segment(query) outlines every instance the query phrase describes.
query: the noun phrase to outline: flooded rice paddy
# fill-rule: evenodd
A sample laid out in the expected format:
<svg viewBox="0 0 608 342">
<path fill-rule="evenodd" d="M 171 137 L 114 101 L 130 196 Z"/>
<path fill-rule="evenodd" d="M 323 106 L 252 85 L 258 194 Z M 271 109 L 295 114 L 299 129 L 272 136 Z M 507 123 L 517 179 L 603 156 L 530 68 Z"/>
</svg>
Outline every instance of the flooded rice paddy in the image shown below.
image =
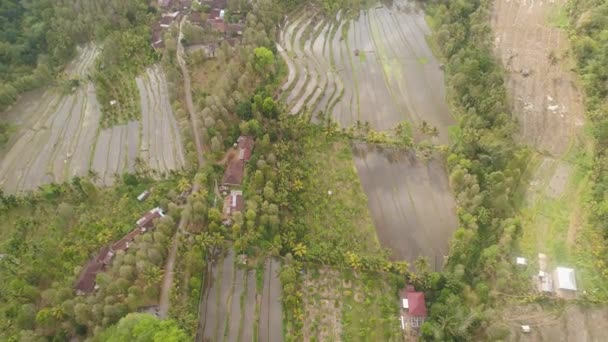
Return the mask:
<svg viewBox="0 0 608 342">
<path fill-rule="evenodd" d="M 97 47 L 93 45 L 80 49 L 78 57 L 65 69 L 68 77 L 81 81 L 68 95 L 56 88 L 24 95 L 13 108 L 3 115 L 14 123 L 17 128 L 7 147 L 3 150 L 0 165 L 0 188 L 10 193 L 37 189 L 40 185 L 53 182 L 60 183 L 70 180 L 74 176 L 85 176 L 92 170 L 99 185 L 112 185 L 116 175 L 135 171 L 136 163 L 161 173 L 182 168 L 185 162 L 179 131 L 169 101 L 165 77 L 161 68 L 156 66 L 149 69 L 136 80 L 139 89 L 142 108 L 142 120 L 102 129 L 100 125 L 101 112 L 93 83 L 87 80 L 99 51 Z"/>
<path fill-rule="evenodd" d="M 278 342 L 283 341 L 282 321 L 281 288 L 279 276 L 280 262 L 273 260 L 266 261 L 263 273 L 263 288 L 258 294 L 256 270 L 235 264 L 236 256 L 231 248 L 217 257 L 211 263 L 203 285 L 203 293 L 199 310 L 199 325 L 197 331 L 196 341 L 250 341 L 254 340 Z"/>
<path fill-rule="evenodd" d="M 439 269 L 442 265 L 444 256 L 448 255 L 448 240 L 457 228 L 456 204 L 450 189 L 443 161 L 439 157 L 424 161 L 416 157 L 414 152 L 379 148 L 363 145 L 353 147 L 355 162 L 362 185 L 368 197 L 370 211 L 377 229 L 378 238 L 383 246 L 391 249 L 395 260 L 414 260 L 419 256 L 427 257 L 432 268 Z"/>
<path fill-rule="evenodd" d="M 426 41 L 426 37 L 430 32 L 424 20 L 424 13 L 411 1 L 395 1 L 391 7 L 379 5 L 360 12 L 355 18 L 342 18 L 340 14 L 335 18 L 326 18 L 313 11 L 303 11 L 290 17 L 283 26 L 279 42 L 279 49 L 289 68 L 288 78 L 283 86 L 284 98 L 294 115 L 306 108 L 314 113 L 325 112 L 344 127 L 352 126 L 358 121 L 369 122 L 375 130 L 387 130 L 404 121 L 417 125 L 424 121 L 438 129 L 441 142 L 447 142 L 447 128 L 455 123 L 448 110 L 445 100 L 444 79 L 440 64 L 433 55 Z"/>
</svg>

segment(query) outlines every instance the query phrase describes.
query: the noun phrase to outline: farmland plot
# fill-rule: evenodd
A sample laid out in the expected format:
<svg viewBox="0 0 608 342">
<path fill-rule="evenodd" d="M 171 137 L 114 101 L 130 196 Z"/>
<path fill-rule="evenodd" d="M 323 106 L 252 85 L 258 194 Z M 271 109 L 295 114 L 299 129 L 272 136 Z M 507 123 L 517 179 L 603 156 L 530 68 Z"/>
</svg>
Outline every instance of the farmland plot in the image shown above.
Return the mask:
<svg viewBox="0 0 608 342">
<path fill-rule="evenodd" d="M 323 112 L 345 128 L 366 122 L 375 130 L 388 130 L 405 121 L 409 122 L 415 129 L 424 123 L 437 129 L 439 135 L 430 139 L 435 143 L 446 144 L 448 140 L 448 128 L 456 122 L 449 112 L 445 98 L 444 78 L 441 66 L 429 48 L 425 37 L 430 33 L 424 19 L 424 14 L 413 1 L 394 1 L 391 5 L 379 4 L 362 11 L 355 18 L 350 18 L 343 12 L 338 14 L 335 19 L 320 22 L 314 9 L 304 9 L 288 19 L 281 33 L 280 43 L 290 64 L 298 66 L 296 78 L 291 71 L 283 95 L 293 115 L 308 107 L 314 114 Z M 355 148 L 355 165 L 368 199 L 368 205 L 381 245 L 392 250 L 394 259 L 414 260 L 421 255 L 429 257 L 431 264 L 440 269 L 447 252 L 448 242 L 457 225 L 455 203 L 449 187 L 444 163 L 436 156 L 427 161 L 419 160 L 413 152 L 393 151 L 387 153 L 362 146 Z M 310 79 L 318 80 L 316 91 L 305 91 Z M 312 39 L 303 32 L 313 31 Z"/>
<path fill-rule="evenodd" d="M 0 186 L 5 191 L 11 193 L 36 189 L 40 185 L 52 182 L 61 183 L 69 180 L 74 176 L 84 176 L 93 170 L 100 185 L 112 185 L 115 175 L 134 171 L 137 159 L 154 170 L 163 173 L 184 167 L 185 162 L 178 128 L 170 106 L 163 71 L 157 67 L 148 69 L 145 74 L 137 78 L 143 110 L 142 122 L 135 121 L 105 129 L 100 128 L 101 111 L 92 82 L 86 81 L 99 51 L 96 46 L 90 45 L 79 50 L 79 55 L 65 70 L 70 79 L 80 81 L 67 95 L 57 88 L 49 88 L 34 98 L 32 94 L 27 94 L 11 109 L 3 115 L 11 120 L 18 128 L 2 155 L 0 166 Z"/>
<path fill-rule="evenodd" d="M 382 274 L 354 274 L 350 271 L 341 271 L 327 267 L 313 267 L 307 269 L 302 284 L 304 317 L 302 333 L 304 341 L 397 341 L 402 339 L 397 318 L 398 302 L 395 296 L 397 290 Z"/>
<path fill-rule="evenodd" d="M 299 61 L 299 79 L 292 89 L 284 88 L 288 93 L 286 100 L 294 114 L 306 107 L 317 113 L 321 111 L 331 113 L 332 117 L 344 127 L 352 126 L 358 121 L 368 121 L 375 130 L 387 130 L 406 120 L 416 125 L 424 121 L 439 130 L 439 141 L 446 143 L 448 126 L 454 124 L 444 100 L 445 92 L 442 73 L 439 62 L 433 56 L 425 38 L 430 32 L 424 21 L 424 14 L 411 1 L 395 1 L 393 7 L 379 6 L 363 11 L 353 20 L 338 17 L 338 21 L 315 22 L 315 13 L 310 14 L 309 20 L 299 18 L 288 24 L 283 33 L 283 48 L 295 57 L 288 64 Z M 302 32 L 312 28 L 313 38 L 303 37 Z M 306 49 L 300 49 L 299 44 L 303 44 Z M 291 39 L 296 43 L 286 44 Z M 323 28 L 316 27 L 323 24 Z"/>
<path fill-rule="evenodd" d="M 428 257 L 431 267 L 441 269 L 444 256 L 448 254 L 448 240 L 457 228 L 456 205 L 449 187 L 444 163 L 436 157 L 425 162 L 416 157 L 414 152 L 406 151 L 377 149 L 363 145 L 354 146 L 355 163 L 364 189 L 368 196 L 369 206 L 381 244 L 392 250 L 394 260 L 415 260 L 419 255 Z"/>
<path fill-rule="evenodd" d="M 282 341 L 282 315 L 280 297 L 281 288 L 278 273 L 280 263 L 273 261 L 267 261 L 264 273 L 264 286 L 262 295 L 257 293 L 256 284 L 256 271 L 235 265 L 235 257 L 234 252 L 231 248 L 211 263 L 210 269 L 205 279 L 204 289 L 199 310 L 199 325 L 195 341 L 252 341 L 254 336 L 256 319 L 259 318 L 259 341 Z M 255 316 L 259 310 L 259 317 Z M 266 328 L 270 325 L 270 329 Z"/>
</svg>

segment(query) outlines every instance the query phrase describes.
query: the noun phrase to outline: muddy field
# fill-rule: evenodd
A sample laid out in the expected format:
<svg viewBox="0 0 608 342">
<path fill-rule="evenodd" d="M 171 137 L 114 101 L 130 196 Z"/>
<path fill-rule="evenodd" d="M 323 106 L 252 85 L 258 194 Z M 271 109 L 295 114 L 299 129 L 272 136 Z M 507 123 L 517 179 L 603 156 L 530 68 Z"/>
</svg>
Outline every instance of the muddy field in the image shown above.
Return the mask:
<svg viewBox="0 0 608 342">
<path fill-rule="evenodd" d="M 135 121 L 105 129 L 100 128 L 100 108 L 92 82 L 83 82 L 68 94 L 62 93 L 60 89 L 52 88 L 43 92 L 27 94 L 11 109 L 3 115 L 11 120 L 18 128 L 2 155 L 0 166 L 0 186 L 7 192 L 12 193 L 23 190 L 32 190 L 45 183 L 67 181 L 74 176 L 86 176 L 90 170 L 95 172 L 99 185 L 111 185 L 116 174 L 134 171 L 137 162 L 161 173 L 182 168 L 185 162 L 179 131 L 169 103 L 165 79 L 161 68 L 153 67 L 137 79 L 142 105 L 142 122 Z M 79 57 L 66 68 L 67 75 L 73 79 L 86 80 L 100 49 L 94 46 L 89 46 L 80 50 Z"/>
<path fill-rule="evenodd" d="M 457 227 L 456 205 L 449 187 L 444 163 L 435 157 L 425 162 L 415 156 L 414 152 L 389 150 L 358 145 L 353 148 L 356 166 L 364 189 L 368 197 L 369 206 L 379 239 L 382 245 L 393 250 L 393 259 L 414 261 L 420 255 L 428 257 L 431 267 L 441 269 L 444 256 L 448 254 L 448 241 Z"/>
<path fill-rule="evenodd" d="M 341 18 L 339 14 L 336 20 L 325 20 L 320 14 L 308 9 L 293 15 L 284 24 L 280 39 L 280 44 L 289 69 L 289 76 L 283 87 L 284 97 L 294 115 L 306 107 L 315 113 L 324 112 L 328 113 L 343 126 L 353 126 L 357 120 L 362 122 L 369 121 L 372 127 L 378 130 L 387 130 L 406 120 L 416 125 L 424 121 L 439 129 L 440 142 L 447 142 L 447 127 L 455 123 L 444 100 L 445 94 L 443 75 L 439 63 L 433 56 L 425 38 L 430 32 L 424 20 L 424 14 L 412 1 L 394 1 L 392 7 L 376 6 L 361 12 L 358 17 L 351 19 Z"/>
<path fill-rule="evenodd" d="M 502 61 L 507 73 L 507 86 L 514 111 L 521 127 L 520 136 L 523 141 L 536 147 L 539 151 L 543 151 L 555 156 L 563 155 L 571 145 L 584 124 L 584 112 L 581 94 L 576 83 L 576 75 L 568 69 L 572 65 L 566 54 L 569 48 L 567 31 L 558 27 L 568 21 L 563 13 L 566 0 L 541 1 L 527 0 L 498 0 L 494 2 L 491 22 L 495 37 L 495 50 Z"/>
<path fill-rule="evenodd" d="M 280 297 L 281 291 L 280 281 L 278 277 L 280 263 L 276 261 L 267 261 L 264 271 L 264 283 L 262 293 L 257 293 L 256 284 L 256 271 L 235 265 L 236 258 L 232 250 L 228 250 L 212 263 L 209 274 L 205 281 L 203 294 L 199 311 L 199 325 L 195 341 L 252 341 L 255 334 L 256 319 L 258 324 L 258 341 L 282 341 L 282 313 Z M 255 313 L 259 311 L 259 318 Z"/>
<path fill-rule="evenodd" d="M 264 271 L 264 285 L 261 299 L 259 333 L 259 341 L 278 342 L 283 341 L 282 316 L 282 310 L 281 295 L 282 289 L 279 276 L 280 266 L 280 262 L 274 259 L 266 260 Z"/>
</svg>

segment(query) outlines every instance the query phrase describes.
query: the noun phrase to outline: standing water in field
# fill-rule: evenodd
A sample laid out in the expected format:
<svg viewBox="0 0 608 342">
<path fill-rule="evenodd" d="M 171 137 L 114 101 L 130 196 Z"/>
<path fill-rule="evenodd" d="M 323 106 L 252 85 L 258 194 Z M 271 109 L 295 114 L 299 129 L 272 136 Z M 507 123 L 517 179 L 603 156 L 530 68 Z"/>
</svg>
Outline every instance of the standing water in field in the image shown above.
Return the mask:
<svg viewBox="0 0 608 342">
<path fill-rule="evenodd" d="M 424 18 L 424 13 L 418 4 L 412 1 L 393 1 L 391 5 L 377 4 L 351 17 L 342 12 L 334 18 L 328 18 L 308 8 L 294 14 L 287 19 L 279 36 L 278 51 L 286 61 L 289 71 L 282 95 L 293 115 L 309 109 L 314 114 L 322 113 L 346 128 L 368 123 L 370 128 L 379 131 L 388 131 L 404 121 L 410 123 L 417 141 L 425 138 L 435 144 L 448 144 L 448 128 L 456 123 L 449 112 L 445 97 L 444 77 L 441 65 L 433 55 L 426 39 L 430 32 Z M 419 256 L 427 256 L 432 267 L 440 268 L 448 251 L 448 241 L 457 227 L 456 205 L 449 187 L 445 164 L 440 156 L 433 156 L 427 161 L 420 160 L 414 151 L 380 151 L 370 146 L 360 145 L 354 147 L 355 163 L 364 189 L 368 197 L 368 204 L 381 244 L 393 251 L 392 259 L 413 261 Z M 437 133 L 425 136 L 418 131 L 422 125 Z"/>
</svg>

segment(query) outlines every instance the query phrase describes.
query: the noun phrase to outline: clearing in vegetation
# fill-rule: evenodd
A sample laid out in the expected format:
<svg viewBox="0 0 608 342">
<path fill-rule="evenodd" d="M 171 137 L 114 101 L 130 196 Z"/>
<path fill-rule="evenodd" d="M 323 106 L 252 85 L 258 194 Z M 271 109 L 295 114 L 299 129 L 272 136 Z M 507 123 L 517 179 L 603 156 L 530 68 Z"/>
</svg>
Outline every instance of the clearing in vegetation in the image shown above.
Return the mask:
<svg viewBox="0 0 608 342">
<path fill-rule="evenodd" d="M 448 254 L 448 242 L 457 227 L 456 205 L 450 189 L 444 163 L 438 158 L 434 157 L 426 161 L 416 156 L 414 152 L 394 149 L 388 149 L 360 144 L 353 147 L 355 161 L 363 187 L 368 196 L 369 205 L 381 244 L 393 252 L 392 259 L 413 261 L 419 256 L 427 256 L 431 266 L 438 270 L 443 265 L 443 257 Z"/>
<path fill-rule="evenodd" d="M 305 8 L 288 19 L 280 35 L 280 43 L 284 51 L 281 55 L 285 58 L 289 69 L 289 76 L 283 87 L 291 112 L 296 114 L 306 107 L 315 114 L 320 112 L 329 113 L 332 118 L 344 127 L 354 126 L 357 121 L 370 122 L 372 129 L 387 130 L 406 120 L 416 125 L 426 122 L 439 130 L 439 142 L 447 142 L 447 127 L 456 123 L 449 113 L 444 99 L 445 95 L 443 75 L 439 63 L 432 53 L 425 39 L 430 32 L 424 20 L 424 14 L 413 1 L 395 1 L 392 7 L 378 6 L 361 12 L 356 18 L 350 19 L 340 15 L 335 18 L 326 18 Z"/>
<path fill-rule="evenodd" d="M 70 94 L 61 94 L 57 88 L 48 89 L 39 98 L 31 99 L 27 95 L 7 113 L 8 118 L 21 118 L 16 123 L 18 129 L 9 143 L 0 163 L 0 187 L 9 193 L 36 189 L 40 185 L 53 182 L 58 183 L 67 181 L 74 176 L 86 176 L 91 169 L 100 185 L 112 185 L 116 174 L 133 171 L 137 168 L 165 174 L 172 170 L 183 169 L 185 162 L 180 133 L 169 102 L 166 82 L 163 71 L 158 67 L 149 68 L 145 74 L 137 78 L 142 111 L 142 120 L 106 128 L 100 128 L 101 113 L 93 83 L 86 80 L 98 53 L 98 48 L 92 44 L 80 50 L 79 57 L 65 70 L 69 78 L 75 80 Z"/>
</svg>

